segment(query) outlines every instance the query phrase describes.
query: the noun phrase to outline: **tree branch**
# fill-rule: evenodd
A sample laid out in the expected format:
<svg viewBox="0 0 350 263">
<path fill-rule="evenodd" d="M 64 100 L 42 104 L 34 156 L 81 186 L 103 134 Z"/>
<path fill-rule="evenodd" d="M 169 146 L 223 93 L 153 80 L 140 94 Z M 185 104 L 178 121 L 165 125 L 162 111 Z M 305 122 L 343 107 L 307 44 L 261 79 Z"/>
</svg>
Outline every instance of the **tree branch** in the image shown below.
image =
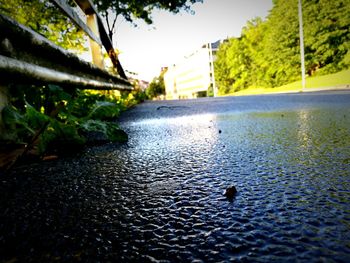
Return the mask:
<svg viewBox="0 0 350 263">
<path fill-rule="evenodd" d="M 117 15 L 116 15 L 112 25 L 112 31 L 114 31 L 117 19 Z"/>
<path fill-rule="evenodd" d="M 106 9 L 105 13 L 105 17 L 108 29 L 109 32 L 110 30 L 110 25 L 108 17 L 108 12 Z"/>
</svg>

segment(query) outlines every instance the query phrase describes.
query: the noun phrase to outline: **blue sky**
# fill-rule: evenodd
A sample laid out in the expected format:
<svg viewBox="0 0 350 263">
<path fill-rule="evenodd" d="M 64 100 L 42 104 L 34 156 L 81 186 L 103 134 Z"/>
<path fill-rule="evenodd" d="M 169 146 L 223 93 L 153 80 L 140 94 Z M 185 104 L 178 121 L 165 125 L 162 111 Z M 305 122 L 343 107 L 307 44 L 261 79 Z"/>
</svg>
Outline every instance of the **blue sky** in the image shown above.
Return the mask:
<svg viewBox="0 0 350 263">
<path fill-rule="evenodd" d="M 204 3 L 198 3 L 193 5 L 194 15 L 184 12 L 174 15 L 167 12 L 157 10 L 153 12 L 152 16 L 154 21 L 153 25 L 147 25 L 141 21 L 137 22 L 138 26 L 136 28 L 126 21 L 118 20 L 117 32 L 114 38 L 117 44 L 117 48 L 121 51 L 120 58 L 122 64 L 125 69 L 133 72 L 138 73 L 138 78 L 150 81 L 154 77 L 159 75 L 161 67 L 174 64 L 182 58 L 206 43 L 215 41 L 229 37 L 236 37 L 240 36 L 241 30 L 248 20 L 258 16 L 265 18 L 272 6 L 272 0 L 204 0 Z"/>
</svg>

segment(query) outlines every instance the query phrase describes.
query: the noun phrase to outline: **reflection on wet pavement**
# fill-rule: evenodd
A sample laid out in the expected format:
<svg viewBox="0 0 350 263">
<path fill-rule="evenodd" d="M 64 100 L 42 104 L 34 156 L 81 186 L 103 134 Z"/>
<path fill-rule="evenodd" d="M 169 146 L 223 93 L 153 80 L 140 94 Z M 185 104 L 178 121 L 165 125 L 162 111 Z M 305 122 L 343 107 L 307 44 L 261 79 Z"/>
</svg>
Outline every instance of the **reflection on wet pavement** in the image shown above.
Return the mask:
<svg viewBox="0 0 350 263">
<path fill-rule="evenodd" d="M 81 157 L 41 166 L 37 165 L 28 168 L 27 175 L 21 184 L 17 184 L 12 194 L 7 194 L 8 203 L 1 202 L 3 211 L 1 229 L 4 234 L 0 242 L 7 250 L 2 259 L 9 260 L 17 255 L 17 259 L 29 261 L 58 258 L 62 261 L 161 262 L 290 262 L 348 262 L 350 258 L 350 94 L 337 99 L 329 95 L 317 95 L 279 96 L 275 97 L 227 98 L 214 100 L 212 106 L 208 106 L 208 100 L 199 100 L 192 104 L 188 102 L 168 102 L 171 105 L 188 106 L 170 111 L 156 109 L 167 102 L 156 102 L 139 105 L 122 123 L 129 133 L 130 142 L 123 146 L 108 145 L 91 149 Z M 223 190 L 234 184 L 239 192 L 231 201 L 223 196 Z M 273 99 L 280 99 L 279 104 L 271 105 L 262 110 L 259 105 Z M 11 179 L 6 179 L 1 188 L 13 186 Z M 21 176 L 18 169 L 11 176 L 15 178 Z M 67 166 L 74 166 L 74 171 L 66 171 Z M 51 231 L 50 238 L 44 236 L 45 231 Z M 37 222 L 29 227 L 26 222 Z M 26 230 L 20 225 L 27 225 Z"/>
</svg>

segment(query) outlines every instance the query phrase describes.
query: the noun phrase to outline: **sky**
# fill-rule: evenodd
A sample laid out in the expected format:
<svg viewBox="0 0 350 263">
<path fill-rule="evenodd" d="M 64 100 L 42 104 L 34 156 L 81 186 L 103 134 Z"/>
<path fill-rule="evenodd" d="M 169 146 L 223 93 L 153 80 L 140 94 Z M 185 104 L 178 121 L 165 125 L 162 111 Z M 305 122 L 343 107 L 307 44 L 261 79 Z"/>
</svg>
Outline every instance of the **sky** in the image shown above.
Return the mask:
<svg viewBox="0 0 350 263">
<path fill-rule="evenodd" d="M 272 0 L 204 0 L 203 3 L 198 3 L 192 6 L 193 14 L 183 11 L 175 15 L 165 11 L 155 10 L 152 14 L 154 24 L 148 25 L 141 21 L 137 22 L 137 27 L 119 18 L 114 39 L 116 46 L 121 52 L 119 58 L 124 69 L 138 74 L 137 78 L 150 81 L 155 77 L 159 76 L 161 67 L 169 66 L 175 64 L 185 56 L 188 55 L 206 43 L 212 42 L 229 37 L 239 37 L 242 29 L 248 20 L 258 16 L 264 18 L 268 15 L 269 11 L 272 7 Z"/>
</svg>

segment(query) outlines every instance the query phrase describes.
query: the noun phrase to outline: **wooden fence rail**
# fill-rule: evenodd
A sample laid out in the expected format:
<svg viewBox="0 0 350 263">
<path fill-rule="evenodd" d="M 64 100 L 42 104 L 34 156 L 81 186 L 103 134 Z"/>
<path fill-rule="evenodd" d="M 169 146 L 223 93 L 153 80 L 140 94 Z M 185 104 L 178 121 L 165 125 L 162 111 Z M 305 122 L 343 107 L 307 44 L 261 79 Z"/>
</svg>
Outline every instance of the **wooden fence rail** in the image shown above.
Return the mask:
<svg viewBox="0 0 350 263">
<path fill-rule="evenodd" d="M 83 22 L 74 10 L 68 5 L 66 0 L 50 0 L 55 4 L 79 27 L 87 33 L 94 47 L 93 54 L 93 58 L 100 56 L 102 60 L 101 47 L 103 46 L 106 50 L 111 60 L 119 75 L 117 76 L 108 72 L 101 65 L 93 65 L 80 59 L 75 55 L 54 44 L 39 34 L 4 15 L 0 14 L 0 85 L 5 86 L 9 83 L 17 82 L 32 83 L 51 83 L 88 89 L 99 89 L 108 90 L 112 89 L 123 90 L 132 90 L 132 86 L 128 81 L 119 61 L 100 17 L 90 0 L 74 0 L 77 4 L 87 16 L 87 24 Z"/>
<path fill-rule="evenodd" d="M 37 33 L 19 24 L 15 21 L 7 17 L 0 14 L 0 80 L 2 84 L 11 83 L 51 83 L 89 89 L 109 89 L 130 90 L 131 86 L 127 80 L 116 76 L 85 61 L 81 60 L 75 55 L 56 45 Z"/>
<path fill-rule="evenodd" d="M 78 6 L 86 16 L 86 23 L 81 19 L 74 9 L 67 4 L 67 0 L 50 0 L 68 17 L 90 37 L 90 45 L 94 64 L 89 63 L 80 59 L 75 55 L 60 47 L 54 44 L 39 34 L 4 15 L 0 13 L 0 134 L 3 130 L 2 117 L 2 110 L 8 103 L 9 99 L 7 94 L 10 84 L 56 84 L 67 87 L 77 87 L 83 89 L 112 90 L 131 91 L 133 88 L 128 80 L 115 52 L 110 39 L 103 25 L 101 18 L 90 0 L 74 0 Z M 112 74 L 105 70 L 103 63 L 102 45 L 107 52 L 119 76 Z"/>
<path fill-rule="evenodd" d="M 111 41 L 103 24 L 101 17 L 92 3 L 91 0 L 74 0 L 87 17 L 88 19 L 87 23 L 90 23 L 90 27 L 93 27 L 93 24 L 97 24 L 97 29 L 99 33 L 99 38 L 95 36 L 94 32 L 91 32 L 91 28 L 87 27 L 72 8 L 68 6 L 66 0 L 50 0 L 53 2 L 69 17 L 71 18 L 73 22 L 88 34 L 92 40 L 96 41 L 98 44 L 102 44 L 109 56 L 111 60 L 113 65 L 116 69 L 118 73 L 121 77 L 125 79 L 127 78 L 123 69 L 118 59 L 114 49 Z"/>
</svg>

